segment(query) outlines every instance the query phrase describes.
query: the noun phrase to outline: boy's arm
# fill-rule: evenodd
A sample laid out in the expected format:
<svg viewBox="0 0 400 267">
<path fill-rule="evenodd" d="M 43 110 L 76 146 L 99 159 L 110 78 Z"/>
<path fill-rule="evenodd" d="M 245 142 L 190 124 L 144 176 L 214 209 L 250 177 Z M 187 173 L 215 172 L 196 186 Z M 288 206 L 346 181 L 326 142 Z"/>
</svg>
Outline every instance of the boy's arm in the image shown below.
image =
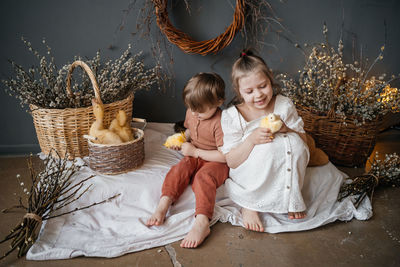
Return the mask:
<svg viewBox="0 0 400 267">
<path fill-rule="evenodd" d="M 221 151 L 217 150 L 205 150 L 197 148 L 192 144 L 188 142 L 186 142 L 182 144 L 182 146 L 181 150 L 184 156 L 189 156 L 202 159 L 208 161 L 220 162 L 225 163 L 226 161 L 225 157 Z"/>
<path fill-rule="evenodd" d="M 190 134 L 190 130 L 188 129 L 186 129 L 184 133 L 185 135 L 186 140 L 188 143 L 191 139 Z"/>
</svg>

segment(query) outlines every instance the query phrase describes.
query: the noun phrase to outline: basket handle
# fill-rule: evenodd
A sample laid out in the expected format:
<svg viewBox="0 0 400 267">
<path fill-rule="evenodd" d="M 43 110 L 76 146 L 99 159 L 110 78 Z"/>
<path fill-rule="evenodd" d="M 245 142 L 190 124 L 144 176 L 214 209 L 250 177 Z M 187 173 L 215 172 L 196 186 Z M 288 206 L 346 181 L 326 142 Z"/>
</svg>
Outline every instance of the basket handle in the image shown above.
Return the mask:
<svg viewBox="0 0 400 267">
<path fill-rule="evenodd" d="M 86 72 L 90 79 L 95 93 L 95 97 L 98 103 L 102 103 L 101 99 L 99 86 L 93 73 L 89 66 L 84 62 L 79 60 L 77 60 L 72 63 L 69 69 L 69 71 L 67 75 L 66 86 L 67 93 L 69 97 L 73 98 L 73 94 L 71 88 L 71 79 L 72 73 L 77 66 L 79 66 Z"/>
<path fill-rule="evenodd" d="M 144 130 L 147 125 L 147 123 L 146 119 L 140 118 L 132 118 L 132 122 L 139 122 L 144 123 L 143 127 L 141 127 L 141 130 Z"/>
</svg>

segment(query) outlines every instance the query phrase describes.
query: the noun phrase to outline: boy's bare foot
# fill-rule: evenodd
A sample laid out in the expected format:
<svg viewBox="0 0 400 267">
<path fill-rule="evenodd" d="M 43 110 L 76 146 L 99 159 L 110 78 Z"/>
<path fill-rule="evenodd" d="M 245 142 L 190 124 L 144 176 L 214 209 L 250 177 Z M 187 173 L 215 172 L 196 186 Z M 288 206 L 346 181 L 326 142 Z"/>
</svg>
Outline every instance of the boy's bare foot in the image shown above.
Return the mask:
<svg viewBox="0 0 400 267">
<path fill-rule="evenodd" d="M 172 199 L 170 197 L 166 196 L 162 196 L 160 199 L 159 203 L 155 211 L 149 219 L 147 220 L 146 225 L 149 226 L 158 226 L 164 223 L 165 217 L 166 214 L 169 208 L 172 203 Z"/>
<path fill-rule="evenodd" d="M 194 224 L 192 228 L 182 241 L 180 245 L 183 248 L 195 248 L 200 245 L 209 234 L 210 233 L 209 220 L 207 216 L 202 214 L 198 214 L 196 217 Z"/>
<path fill-rule="evenodd" d="M 289 219 L 302 219 L 306 217 L 306 212 L 304 211 L 302 212 L 288 212 L 288 215 Z"/>
<path fill-rule="evenodd" d="M 243 223 L 246 229 L 259 232 L 264 232 L 263 224 L 262 223 L 260 219 L 259 215 L 257 211 L 250 210 L 248 209 L 242 208 L 241 211 L 243 218 Z"/>
</svg>

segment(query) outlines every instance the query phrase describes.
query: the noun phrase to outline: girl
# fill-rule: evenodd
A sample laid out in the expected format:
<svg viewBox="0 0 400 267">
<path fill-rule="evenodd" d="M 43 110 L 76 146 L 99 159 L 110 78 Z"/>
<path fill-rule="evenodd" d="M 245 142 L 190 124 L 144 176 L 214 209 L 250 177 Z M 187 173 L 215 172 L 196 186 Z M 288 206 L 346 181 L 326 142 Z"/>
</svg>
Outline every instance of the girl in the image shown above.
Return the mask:
<svg viewBox="0 0 400 267">
<path fill-rule="evenodd" d="M 226 156 L 227 163 L 230 168 L 229 177 L 226 181 L 226 188 L 232 200 L 242 207 L 241 211 L 245 228 L 255 231 L 264 232 L 264 227 L 257 212 L 288 213 L 289 219 L 303 219 L 306 215 L 306 208 L 301 193 L 303 181 L 309 158 L 309 154 L 302 120 L 298 115 L 294 105 L 288 97 L 274 94 L 275 85 L 272 74 L 263 59 L 249 51 L 244 51 L 234 64 L 232 70 L 233 88 L 236 94 L 236 105 L 230 107 L 223 111 L 221 119 L 221 124 L 224 134 L 222 151 Z M 272 135 L 269 130 L 259 127 L 261 119 L 270 113 L 278 114 L 284 123 L 280 131 Z"/>
</svg>

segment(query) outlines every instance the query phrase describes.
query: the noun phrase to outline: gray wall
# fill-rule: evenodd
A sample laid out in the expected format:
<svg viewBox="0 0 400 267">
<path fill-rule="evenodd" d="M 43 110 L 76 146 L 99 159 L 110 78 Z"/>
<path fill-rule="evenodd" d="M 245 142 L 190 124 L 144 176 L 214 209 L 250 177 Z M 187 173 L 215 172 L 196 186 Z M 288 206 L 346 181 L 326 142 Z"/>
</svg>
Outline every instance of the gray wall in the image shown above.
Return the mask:
<svg viewBox="0 0 400 267">
<path fill-rule="evenodd" d="M 125 11 L 133 1 L 127 0 L 112 1 L 108 0 L 72 0 L 68 1 L 46 0 L 1 0 L 0 5 L 0 74 L 2 79 L 12 75 L 12 69 L 6 59 L 11 59 L 26 67 L 36 63 L 35 58 L 26 49 L 19 38 L 24 35 L 35 47 L 41 47 L 42 37 L 46 38 L 59 65 L 72 61 L 75 55 L 93 57 L 99 48 L 104 58 L 116 58 L 132 42 L 136 51 L 142 50 L 149 65 L 153 62 L 148 41 L 131 34 L 136 31 L 136 20 L 139 9 L 143 6 L 144 0 L 137 0 L 135 7 L 127 15 Z M 385 32 L 384 21 L 386 21 L 386 45 L 384 61 L 378 64 L 373 71 L 394 74 L 400 73 L 399 55 L 400 35 L 400 1 L 390 0 L 288 0 L 284 1 L 270 0 L 276 14 L 288 31 L 290 39 L 299 43 L 323 41 L 322 30 L 322 22 L 327 22 L 331 43 L 336 44 L 344 21 L 343 36 L 347 58 L 351 60 L 354 43 L 357 56 L 362 48 L 363 54 L 372 61 L 385 41 Z M 134 116 L 157 122 L 174 122 L 184 118 L 184 106 L 180 96 L 184 82 L 194 74 L 201 71 L 213 71 L 219 73 L 227 83 L 227 100 L 233 96 L 230 90 L 230 69 L 239 52 L 245 45 L 243 36 L 238 34 L 231 45 L 216 55 L 203 56 L 185 54 L 176 47 L 172 47 L 174 79 L 174 85 L 163 92 L 157 88 L 137 93 L 134 102 Z M 205 0 L 201 1 L 189 1 L 191 8 L 191 16 L 188 15 L 181 0 L 169 14 L 174 25 L 198 39 L 210 39 L 221 33 L 230 24 L 233 12 L 234 0 Z M 0 134 L 0 154 L 19 154 L 39 151 L 38 143 L 30 114 L 20 107 L 16 99 L 6 95 L 1 84 L 0 95 L 0 120 L 2 124 Z M 295 75 L 303 65 L 304 59 L 300 52 L 290 42 L 271 32 L 262 40 L 265 44 L 259 51 L 273 70 L 289 72 Z M 118 27 L 122 20 L 126 24 L 121 32 Z M 115 50 L 107 49 L 111 45 L 115 45 Z"/>
</svg>

